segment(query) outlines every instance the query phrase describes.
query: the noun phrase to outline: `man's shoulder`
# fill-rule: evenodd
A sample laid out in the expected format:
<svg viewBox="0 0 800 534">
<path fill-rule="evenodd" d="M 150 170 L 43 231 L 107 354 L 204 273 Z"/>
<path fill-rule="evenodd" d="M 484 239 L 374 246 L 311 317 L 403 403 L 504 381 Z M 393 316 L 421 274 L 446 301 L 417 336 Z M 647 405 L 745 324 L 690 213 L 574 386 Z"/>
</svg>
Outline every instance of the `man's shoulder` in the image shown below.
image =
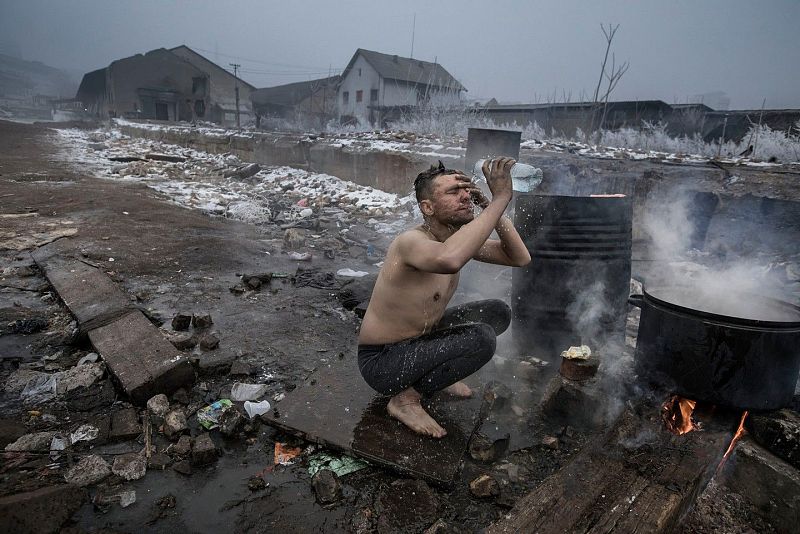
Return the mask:
<svg viewBox="0 0 800 534">
<path fill-rule="evenodd" d="M 416 227 L 405 231 L 401 233 L 396 237 L 394 241 L 399 244 L 408 243 L 414 242 L 427 239 L 426 235 L 420 228 Z"/>
</svg>

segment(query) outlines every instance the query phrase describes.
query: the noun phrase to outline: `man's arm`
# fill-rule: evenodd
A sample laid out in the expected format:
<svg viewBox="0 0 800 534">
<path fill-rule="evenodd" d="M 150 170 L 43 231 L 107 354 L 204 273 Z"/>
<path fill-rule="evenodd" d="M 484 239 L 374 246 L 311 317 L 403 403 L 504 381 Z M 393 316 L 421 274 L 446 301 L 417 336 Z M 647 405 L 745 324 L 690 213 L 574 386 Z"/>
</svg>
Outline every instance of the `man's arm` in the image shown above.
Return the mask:
<svg viewBox="0 0 800 534">
<path fill-rule="evenodd" d="M 498 222 L 495 228 L 500 239 L 498 240 L 487 240 L 474 257 L 476 260 L 488 263 L 518 267 L 522 267 L 530 263 L 531 259 L 530 253 L 512 223 L 507 217 L 503 216 Z"/>
<path fill-rule="evenodd" d="M 441 243 L 423 238 L 415 232 L 407 232 L 398 238 L 398 250 L 402 258 L 410 265 L 422 271 L 435 273 L 448 274 L 456 273 L 471 259 L 477 254 L 488 238 L 495 226 L 499 226 L 499 221 L 510 200 L 510 195 L 495 196 L 486 208 L 474 220 L 463 226 L 445 241 Z"/>
<path fill-rule="evenodd" d="M 401 256 L 409 265 L 425 272 L 448 274 L 456 273 L 471 259 L 477 254 L 501 219 L 506 208 L 512 197 L 512 185 L 510 170 L 515 162 L 512 158 L 502 158 L 490 167 L 488 161 L 484 163 L 483 169 L 492 195 L 492 201 L 485 205 L 483 211 L 473 220 L 459 229 L 442 243 L 420 238 L 413 232 L 407 232 L 398 239 L 398 250 Z M 462 185 L 464 189 L 471 190 L 475 187 L 468 180 Z"/>
</svg>

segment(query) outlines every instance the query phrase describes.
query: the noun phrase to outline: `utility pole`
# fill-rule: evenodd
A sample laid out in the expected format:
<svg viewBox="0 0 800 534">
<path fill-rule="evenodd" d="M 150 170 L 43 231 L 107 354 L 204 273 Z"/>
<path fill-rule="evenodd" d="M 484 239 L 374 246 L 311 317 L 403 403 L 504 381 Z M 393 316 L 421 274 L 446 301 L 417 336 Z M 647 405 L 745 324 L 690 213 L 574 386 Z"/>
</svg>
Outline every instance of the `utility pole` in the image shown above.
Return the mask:
<svg viewBox="0 0 800 534">
<path fill-rule="evenodd" d="M 237 129 L 240 129 L 240 122 L 239 101 L 239 97 L 238 78 L 237 74 L 238 70 L 241 66 L 240 64 L 230 63 L 229 65 L 233 67 L 234 71 L 235 83 L 235 104 L 236 108 L 235 111 L 236 121 L 236 125 Z"/>
</svg>

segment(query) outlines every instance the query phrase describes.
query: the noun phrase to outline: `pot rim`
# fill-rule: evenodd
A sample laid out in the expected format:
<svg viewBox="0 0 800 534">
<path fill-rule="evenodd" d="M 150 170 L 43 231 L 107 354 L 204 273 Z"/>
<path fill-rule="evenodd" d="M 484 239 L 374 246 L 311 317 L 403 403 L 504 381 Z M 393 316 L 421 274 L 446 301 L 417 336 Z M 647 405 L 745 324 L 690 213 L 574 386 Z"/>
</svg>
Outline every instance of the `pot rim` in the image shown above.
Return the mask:
<svg viewBox="0 0 800 534">
<path fill-rule="evenodd" d="M 735 292 L 736 294 L 749 297 L 754 297 L 771 303 L 782 308 L 788 308 L 797 314 L 799 320 L 771 321 L 747 318 L 710 312 L 686 306 L 654 296 L 652 292 L 660 290 L 673 291 L 688 288 L 683 286 L 662 286 L 654 287 L 649 291 L 643 286 L 643 294 L 646 301 L 689 315 L 742 326 L 787 329 L 800 328 L 800 307 L 786 301 L 748 292 Z"/>
</svg>

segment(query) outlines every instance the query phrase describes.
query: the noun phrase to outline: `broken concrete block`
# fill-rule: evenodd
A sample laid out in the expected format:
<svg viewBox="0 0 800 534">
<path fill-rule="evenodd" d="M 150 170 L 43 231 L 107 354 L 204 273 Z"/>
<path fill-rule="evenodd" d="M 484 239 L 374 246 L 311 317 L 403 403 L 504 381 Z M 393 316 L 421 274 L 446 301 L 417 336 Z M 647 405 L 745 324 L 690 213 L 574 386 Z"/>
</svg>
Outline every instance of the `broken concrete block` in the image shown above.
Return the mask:
<svg viewBox="0 0 800 534">
<path fill-rule="evenodd" d="M 312 486 L 315 492 L 317 500 L 320 504 L 329 504 L 335 502 L 341 498 L 342 488 L 337 476 L 334 472 L 328 469 L 321 469 L 312 476 Z"/>
<path fill-rule="evenodd" d="M 82 412 L 86 412 L 93 411 L 99 408 L 111 406 L 116 398 L 116 391 L 110 379 L 107 378 L 88 387 L 79 387 L 65 393 L 62 399 L 71 411 Z"/>
<path fill-rule="evenodd" d="M 168 412 L 164 419 L 164 433 L 167 437 L 171 438 L 180 434 L 188 430 L 188 426 L 186 416 L 182 410 L 174 410 L 169 412 Z"/>
<path fill-rule="evenodd" d="M 182 457 L 186 456 L 191 452 L 192 442 L 191 437 L 187 435 L 182 435 L 179 439 L 177 443 L 172 447 L 172 451 L 177 455 Z"/>
<path fill-rule="evenodd" d="M 546 387 L 542 400 L 542 409 L 545 416 L 551 420 L 568 422 L 575 426 L 589 429 L 598 428 L 604 425 L 605 396 L 600 391 L 596 380 L 588 380 L 580 382 L 569 380 L 559 375 L 554 377 Z"/>
<path fill-rule="evenodd" d="M 142 431 L 142 427 L 139 421 L 138 414 L 138 410 L 134 408 L 128 408 L 113 413 L 111 420 L 111 426 L 109 436 L 109 440 L 122 440 L 135 439 Z"/>
<path fill-rule="evenodd" d="M 163 470 L 167 467 L 172 463 L 172 459 L 167 454 L 158 452 L 157 453 L 153 453 L 147 461 L 147 468 L 153 470 Z"/>
<path fill-rule="evenodd" d="M 56 432 L 48 431 L 50 432 L 42 432 L 26 434 L 20 437 L 12 443 L 5 446 L 5 451 L 26 452 L 45 452 L 50 450 L 50 445 L 53 438 L 56 434 Z"/>
<path fill-rule="evenodd" d="M 732 490 L 741 495 L 751 502 L 769 523 L 780 532 L 795 532 L 800 522 L 800 474 L 794 467 L 757 445 L 746 436 L 736 446 L 724 469 L 727 476 L 724 483 Z"/>
<path fill-rule="evenodd" d="M 192 326 L 196 329 L 203 329 L 208 328 L 214 323 L 210 314 L 194 314 L 192 318 Z"/>
<path fill-rule="evenodd" d="M 31 254 L 70 311 L 77 319 L 81 332 L 87 332 L 110 323 L 133 310 L 133 304 L 128 296 L 104 273 L 98 269 L 76 260 L 67 260 L 56 257 L 46 257 L 48 252 L 39 249 Z"/>
<path fill-rule="evenodd" d="M 753 439 L 779 457 L 787 461 L 800 470 L 800 416 L 794 410 L 784 409 L 778 411 L 761 414 L 751 414 L 747 421 L 747 427 Z"/>
<path fill-rule="evenodd" d="M 481 462 L 491 462 L 495 457 L 495 451 L 493 446 L 493 442 L 484 435 L 475 431 L 469 443 L 469 452 L 471 457 L 475 460 Z"/>
<path fill-rule="evenodd" d="M 169 410 L 169 401 L 166 395 L 162 394 L 157 394 L 149 399 L 146 404 L 148 413 L 158 418 L 164 418 Z"/>
<path fill-rule="evenodd" d="M 209 333 L 202 336 L 199 343 L 200 347 L 204 350 L 212 350 L 216 349 L 219 345 L 220 340 L 217 336 L 211 333 Z"/>
<path fill-rule="evenodd" d="M 541 444 L 546 447 L 553 450 L 557 450 L 559 447 L 559 441 L 557 437 L 551 436 L 546 436 L 542 439 Z"/>
<path fill-rule="evenodd" d="M 58 373 L 57 382 L 57 393 L 62 394 L 81 387 L 89 387 L 103 376 L 105 369 L 105 364 L 100 363 L 89 363 L 82 365 L 73 367 L 65 371 Z"/>
<path fill-rule="evenodd" d="M 192 474 L 192 469 L 191 465 L 188 460 L 182 460 L 172 465 L 173 470 L 179 473 L 187 476 Z"/>
<path fill-rule="evenodd" d="M 160 334 L 162 333 L 138 311 L 130 313 L 108 325 L 91 331 L 89 338 L 106 363 L 110 372 L 128 395 L 137 403 L 144 403 L 152 396 L 158 393 L 169 393 L 194 381 L 194 372 L 187 357 L 179 352 Z"/>
<path fill-rule="evenodd" d="M 252 374 L 253 370 L 251 366 L 246 362 L 239 361 L 235 361 L 231 364 L 231 368 L 228 375 L 235 376 L 248 376 Z"/>
<path fill-rule="evenodd" d="M 147 467 L 147 459 L 143 454 L 135 453 L 130 453 L 121 455 L 115 457 L 112 468 L 112 473 L 121 477 L 127 480 L 137 480 L 145 476 Z"/>
<path fill-rule="evenodd" d="M 245 423 L 245 419 L 239 411 L 234 407 L 230 407 L 222 412 L 218 419 L 220 431 L 223 435 L 230 437 L 236 435 Z"/>
<path fill-rule="evenodd" d="M 38 490 L 10 495 L 0 498 L 0 527 L 4 532 L 20 534 L 51 532 L 58 532 L 63 524 L 79 509 L 86 495 L 86 491 L 70 483 L 42 488 Z"/>
<path fill-rule="evenodd" d="M 94 484 L 110 476 L 112 472 L 110 466 L 103 458 L 98 455 L 91 455 L 82 459 L 68 470 L 64 476 L 67 482 L 81 487 Z"/>
<path fill-rule="evenodd" d="M 192 465 L 204 465 L 216 461 L 218 453 L 216 447 L 208 433 L 202 433 L 194 439 L 192 450 Z"/>
<path fill-rule="evenodd" d="M 197 338 L 195 335 L 188 333 L 177 333 L 173 334 L 168 334 L 167 337 L 170 342 L 176 349 L 181 350 L 188 350 L 194 348 L 197 344 Z"/>
<path fill-rule="evenodd" d="M 191 324 L 192 320 L 192 315 L 187 313 L 179 312 L 172 318 L 171 325 L 173 330 L 180 331 L 187 330 Z"/>
<path fill-rule="evenodd" d="M 474 496 L 480 498 L 487 498 L 496 496 L 500 494 L 500 490 L 499 483 L 494 478 L 486 474 L 484 474 L 471 481 L 469 485 L 470 493 Z"/>
<path fill-rule="evenodd" d="M 189 394 L 185 388 L 180 388 L 176 390 L 172 397 L 172 400 L 177 403 L 185 405 L 188 405 L 190 401 L 190 398 Z"/>
</svg>

